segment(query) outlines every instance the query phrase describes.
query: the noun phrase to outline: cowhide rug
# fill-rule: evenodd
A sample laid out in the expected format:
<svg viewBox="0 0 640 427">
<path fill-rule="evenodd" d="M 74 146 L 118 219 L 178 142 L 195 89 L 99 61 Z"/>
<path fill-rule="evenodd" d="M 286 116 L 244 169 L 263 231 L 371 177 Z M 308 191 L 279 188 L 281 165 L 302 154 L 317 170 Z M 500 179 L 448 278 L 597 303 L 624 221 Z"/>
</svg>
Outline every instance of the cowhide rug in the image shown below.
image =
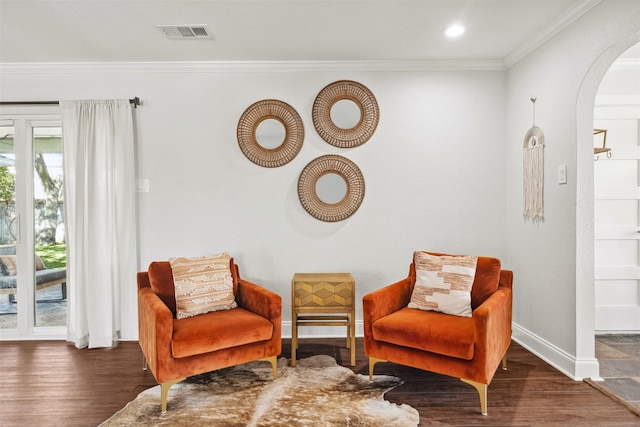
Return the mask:
<svg viewBox="0 0 640 427">
<path fill-rule="evenodd" d="M 384 400 L 382 395 L 403 382 L 397 377 L 376 375 L 371 383 L 365 375 L 355 374 L 352 370 L 338 365 L 333 357 L 320 355 L 299 360 L 296 367 L 290 367 L 286 358 L 278 360 L 278 379 L 273 381 L 271 365 L 265 362 L 254 362 L 193 377 L 175 385 L 169 390 L 168 411 L 164 416 L 160 412 L 160 387 L 156 386 L 140 393 L 138 397 L 102 424 L 103 427 L 140 425 L 151 426 L 250 426 L 273 427 L 279 426 L 294 427 L 302 426 L 319 427 L 333 426 L 350 427 L 360 426 L 381 427 L 417 426 L 420 421 L 417 410 L 408 405 L 397 405 Z"/>
</svg>

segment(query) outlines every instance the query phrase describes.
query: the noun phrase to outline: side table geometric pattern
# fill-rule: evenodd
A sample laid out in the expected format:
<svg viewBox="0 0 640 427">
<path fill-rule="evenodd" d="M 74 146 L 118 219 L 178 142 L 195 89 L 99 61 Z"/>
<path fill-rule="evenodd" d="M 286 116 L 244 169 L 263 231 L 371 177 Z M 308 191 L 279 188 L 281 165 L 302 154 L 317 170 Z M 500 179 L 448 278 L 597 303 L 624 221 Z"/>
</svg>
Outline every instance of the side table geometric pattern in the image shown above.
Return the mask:
<svg viewBox="0 0 640 427">
<path fill-rule="evenodd" d="M 346 347 L 351 350 L 351 366 L 355 366 L 355 281 L 350 273 L 295 273 L 292 280 L 292 348 L 291 365 L 296 367 L 296 351 L 298 347 L 298 326 L 347 326 L 347 336 Z"/>
</svg>

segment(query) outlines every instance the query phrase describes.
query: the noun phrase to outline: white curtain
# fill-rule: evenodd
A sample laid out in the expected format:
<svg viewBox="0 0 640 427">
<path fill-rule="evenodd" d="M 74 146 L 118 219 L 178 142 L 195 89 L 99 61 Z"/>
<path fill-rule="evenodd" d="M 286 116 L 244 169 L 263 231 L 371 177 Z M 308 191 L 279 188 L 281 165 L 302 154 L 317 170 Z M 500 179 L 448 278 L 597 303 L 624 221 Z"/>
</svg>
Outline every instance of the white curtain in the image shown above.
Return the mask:
<svg viewBox="0 0 640 427">
<path fill-rule="evenodd" d="M 80 348 L 109 347 L 120 338 L 123 307 L 131 307 L 131 299 L 136 299 L 135 282 L 137 268 L 137 253 L 135 213 L 135 170 L 132 108 L 128 100 L 103 101 L 62 101 L 65 187 L 65 204 L 68 256 L 67 275 L 69 309 L 67 339 Z"/>
</svg>

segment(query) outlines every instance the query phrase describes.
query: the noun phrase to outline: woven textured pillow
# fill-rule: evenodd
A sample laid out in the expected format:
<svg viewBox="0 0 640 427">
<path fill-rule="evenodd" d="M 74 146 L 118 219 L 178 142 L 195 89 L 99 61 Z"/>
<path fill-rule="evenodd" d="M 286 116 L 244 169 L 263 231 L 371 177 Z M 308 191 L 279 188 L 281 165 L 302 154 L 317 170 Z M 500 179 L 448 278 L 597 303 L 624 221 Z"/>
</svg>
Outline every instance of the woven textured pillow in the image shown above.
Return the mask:
<svg viewBox="0 0 640 427">
<path fill-rule="evenodd" d="M 231 309 L 237 307 L 233 290 L 233 280 L 230 268 L 231 257 L 226 252 L 218 255 L 188 258 L 182 257 L 169 259 L 174 280 L 176 304 L 176 319 L 185 318 L 214 311 Z"/>
<path fill-rule="evenodd" d="M 414 254 L 414 260 L 416 272 L 416 281 L 408 307 L 417 309 L 435 311 L 458 316 L 472 317 L 471 300 L 471 291 L 474 280 L 478 256 L 450 256 L 446 255 L 438 256 L 428 254 L 417 250 Z"/>
</svg>

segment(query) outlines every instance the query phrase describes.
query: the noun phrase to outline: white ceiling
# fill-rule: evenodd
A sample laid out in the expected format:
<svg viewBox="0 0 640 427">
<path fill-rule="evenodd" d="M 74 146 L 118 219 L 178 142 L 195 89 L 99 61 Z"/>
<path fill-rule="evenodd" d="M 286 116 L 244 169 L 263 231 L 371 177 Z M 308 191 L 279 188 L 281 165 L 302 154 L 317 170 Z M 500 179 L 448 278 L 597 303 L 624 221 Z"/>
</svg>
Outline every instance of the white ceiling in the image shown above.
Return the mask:
<svg viewBox="0 0 640 427">
<path fill-rule="evenodd" d="M 600 1 L 598 0 L 208 0 L 193 0 L 0 0 L 0 63 L 236 61 L 495 61 L 507 65 L 515 62 Z M 214 39 L 170 40 L 157 28 L 157 24 L 205 25 Z M 458 21 L 467 27 L 466 35 L 456 40 L 446 39 L 442 33 L 445 26 Z"/>
</svg>

